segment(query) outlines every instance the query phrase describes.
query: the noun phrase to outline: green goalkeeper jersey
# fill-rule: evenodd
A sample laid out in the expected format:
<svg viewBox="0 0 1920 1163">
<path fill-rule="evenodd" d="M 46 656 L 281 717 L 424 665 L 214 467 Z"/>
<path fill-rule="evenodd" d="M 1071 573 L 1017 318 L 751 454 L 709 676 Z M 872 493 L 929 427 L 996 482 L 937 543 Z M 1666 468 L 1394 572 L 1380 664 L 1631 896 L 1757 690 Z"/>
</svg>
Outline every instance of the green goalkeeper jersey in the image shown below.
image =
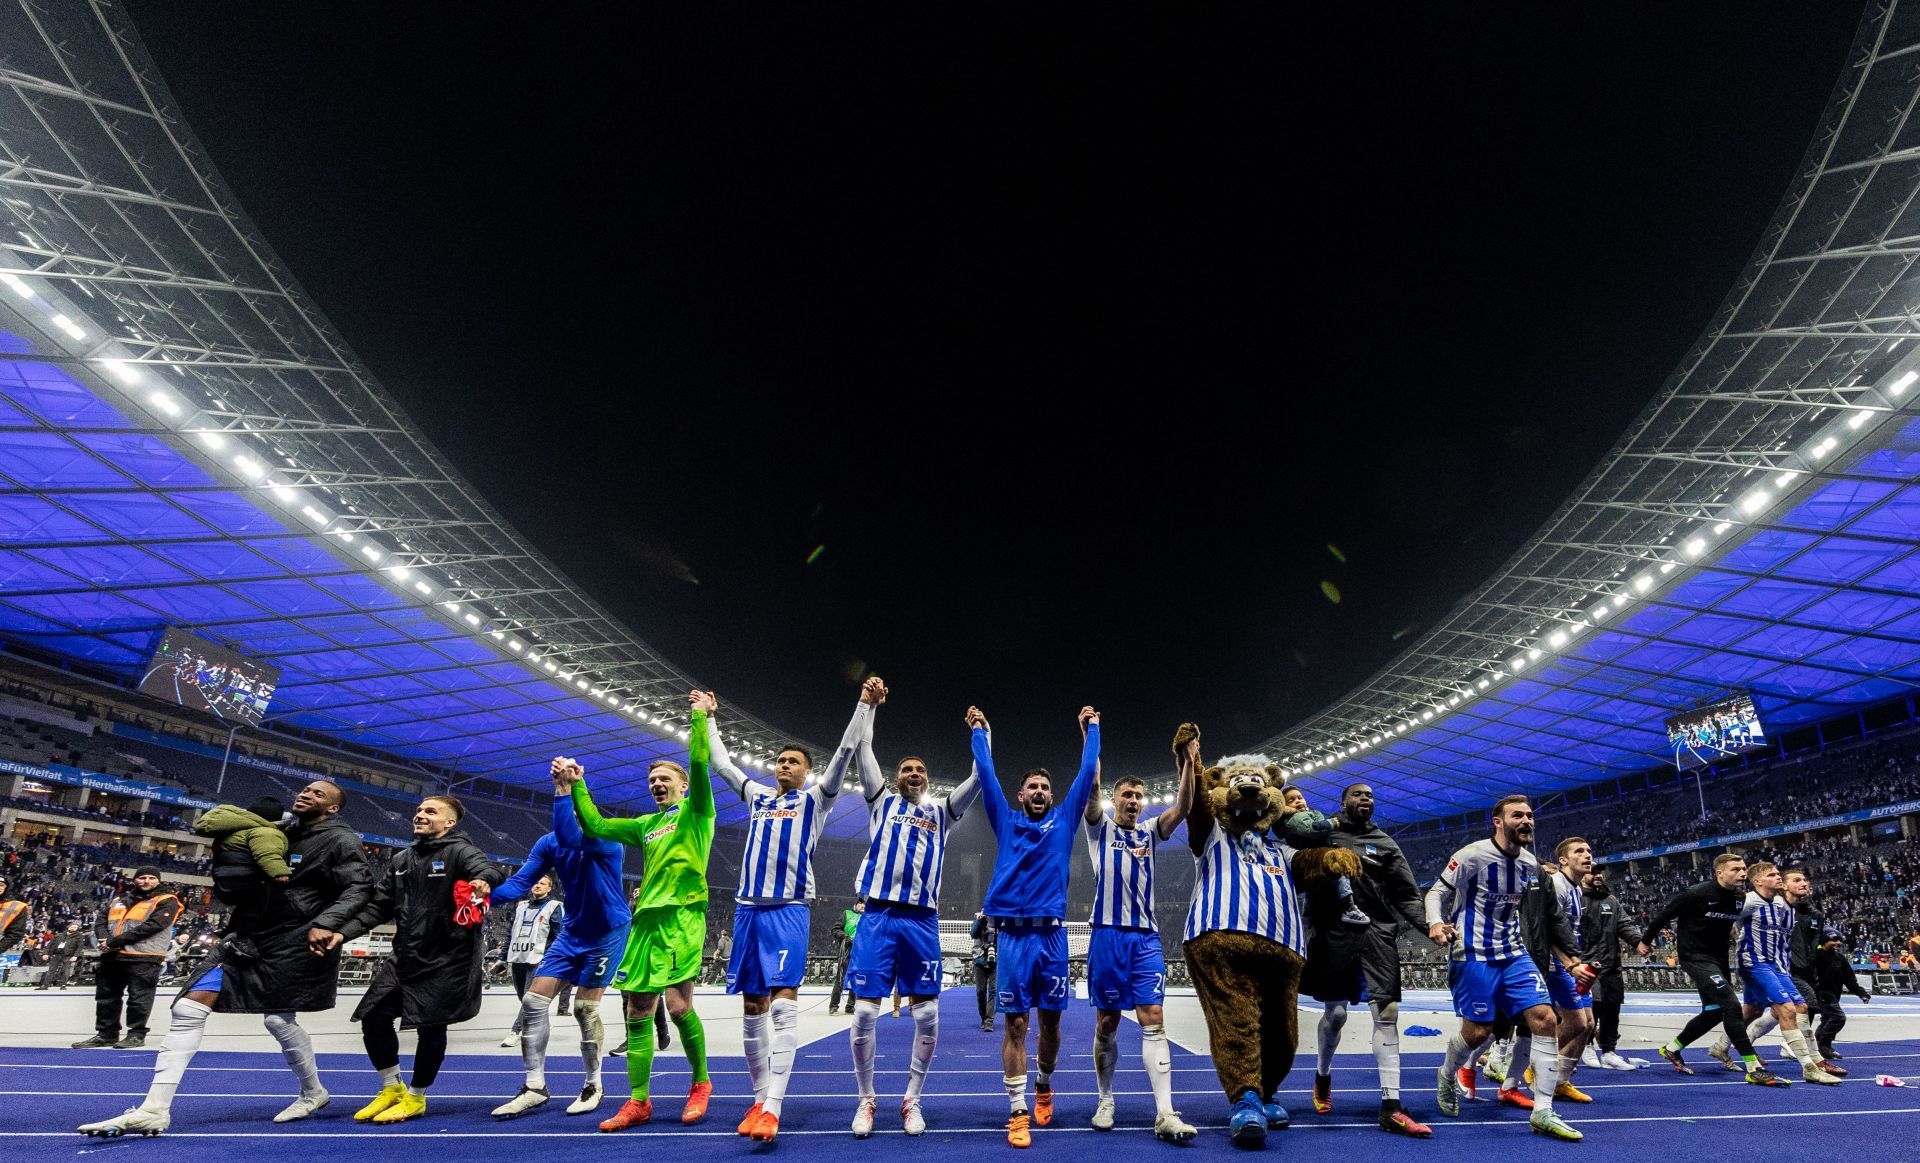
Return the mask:
<svg viewBox="0 0 1920 1163">
<path fill-rule="evenodd" d="M 715 830 L 716 813 L 709 775 L 709 751 L 704 712 L 694 711 L 690 731 L 690 766 L 688 794 L 678 803 L 663 810 L 632 818 L 603 817 L 592 800 L 584 778 L 574 783 L 570 794 L 583 831 L 594 837 L 614 840 L 642 849 L 644 862 L 640 895 L 634 906 L 636 912 L 651 908 L 702 903 L 708 899 L 707 868 Z"/>
</svg>

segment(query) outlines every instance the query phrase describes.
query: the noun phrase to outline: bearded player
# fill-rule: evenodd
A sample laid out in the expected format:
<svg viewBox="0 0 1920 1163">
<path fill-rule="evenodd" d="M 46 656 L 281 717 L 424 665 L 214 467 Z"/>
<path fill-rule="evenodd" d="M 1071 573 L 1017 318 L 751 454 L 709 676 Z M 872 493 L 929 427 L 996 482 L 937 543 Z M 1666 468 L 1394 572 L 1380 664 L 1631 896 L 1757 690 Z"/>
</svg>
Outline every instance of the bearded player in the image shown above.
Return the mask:
<svg viewBox="0 0 1920 1163">
<path fill-rule="evenodd" d="M 1064 924 L 1074 840 L 1092 794 L 1100 744 L 1099 715 L 1090 705 L 1078 713 L 1084 736 L 1080 770 L 1057 808 L 1048 771 L 1034 768 L 1022 777 L 1018 806 L 1009 803 L 995 775 L 986 718 L 976 706 L 967 711 L 974 760 L 980 774 L 983 804 L 996 838 L 996 859 L 984 906 L 997 928 L 997 1008 L 1006 1018 L 1002 1049 L 1004 1080 L 1010 1105 L 1007 1142 L 1020 1149 L 1031 1145 L 1030 1122 L 1046 1127 L 1054 1114 L 1051 1076 L 1058 1058 L 1060 1017 L 1068 996 L 1068 945 Z M 1040 1012 L 1034 1112 L 1030 1121 L 1027 1106 L 1027 1033 L 1031 1012 Z"/>
<path fill-rule="evenodd" d="M 854 932 L 844 979 L 855 1000 L 850 1039 L 859 1098 L 850 1130 L 857 1139 L 872 1134 L 877 1108 L 874 1075 L 876 1028 L 882 997 L 906 992 L 915 1029 L 907 1084 L 900 1108 L 904 1133 L 914 1137 L 926 1131 L 920 1098 L 938 1040 L 938 996 L 940 989 L 939 897 L 948 835 L 980 793 L 978 767 L 946 797 L 929 796 L 927 763 L 915 755 L 899 760 L 890 788 L 872 751 L 871 715 L 858 763 L 868 814 L 870 842 L 855 879 L 855 890 L 865 901 Z M 887 687 L 872 678 L 877 705 L 886 701 Z"/>
</svg>

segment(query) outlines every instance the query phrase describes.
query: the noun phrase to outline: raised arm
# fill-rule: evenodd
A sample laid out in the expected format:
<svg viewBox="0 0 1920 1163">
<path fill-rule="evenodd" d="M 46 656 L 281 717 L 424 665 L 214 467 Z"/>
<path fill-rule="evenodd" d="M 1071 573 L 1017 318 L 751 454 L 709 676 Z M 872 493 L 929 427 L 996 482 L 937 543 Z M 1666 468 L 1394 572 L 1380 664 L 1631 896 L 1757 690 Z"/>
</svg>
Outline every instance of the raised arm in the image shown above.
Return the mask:
<svg viewBox="0 0 1920 1163">
<path fill-rule="evenodd" d="M 873 717 L 879 696 L 872 694 L 873 689 L 885 690 L 871 686 L 878 679 L 869 679 L 869 685 L 864 685 L 854 714 L 822 777 L 820 785 L 822 794 L 828 798 L 836 797 L 840 792 L 848 767 L 863 748 L 870 755 Z"/>
<path fill-rule="evenodd" d="M 544 835 L 532 846 L 527 859 L 514 874 L 492 891 L 491 900 L 496 904 L 504 904 L 519 901 L 527 895 L 534 883 L 552 867 L 552 854 L 557 842 L 553 833 Z"/>
<path fill-rule="evenodd" d="M 1213 801 L 1200 791 L 1200 773 L 1205 770 L 1200 759 L 1200 728 L 1193 724 L 1181 724 L 1173 734 L 1173 753 L 1177 759 L 1184 755 L 1193 778 L 1192 799 L 1187 809 L 1187 845 L 1196 856 L 1206 851 L 1206 844 L 1213 833 Z"/>
<path fill-rule="evenodd" d="M 970 762 L 969 774 L 950 794 L 947 799 L 947 809 L 951 818 L 955 821 L 959 820 L 981 794 L 982 782 L 977 762 Z"/>
<path fill-rule="evenodd" d="M 716 813 L 710 774 L 710 753 L 708 742 L 707 722 L 709 717 L 705 711 L 695 709 L 691 715 L 689 756 L 690 768 L 686 810 L 692 814 L 713 817 Z"/>
<path fill-rule="evenodd" d="M 570 791 L 571 802 L 581 828 L 587 836 L 614 841 L 633 846 L 643 846 L 645 832 L 639 820 L 628 818 L 609 818 L 602 816 L 591 796 L 583 772 L 573 776 Z"/>
<path fill-rule="evenodd" d="M 696 712 L 705 712 L 704 734 L 712 768 L 743 801 L 748 799 L 749 777 L 732 761 L 721 737 L 717 722 L 717 698 L 712 691 L 693 691 L 690 696 L 690 706 Z"/>
<path fill-rule="evenodd" d="M 1009 806 L 993 766 L 989 729 L 984 714 L 976 707 L 970 707 L 967 713 L 967 721 L 971 729 L 971 744 L 975 773 L 979 783 L 983 805 L 989 824 L 997 833 L 1009 811 Z"/>
<path fill-rule="evenodd" d="M 1161 840 L 1167 840 L 1191 812 L 1193 802 L 1199 751 L 1198 728 L 1182 745 L 1177 745 L 1175 749 L 1179 781 L 1173 805 L 1156 817 L 1155 823 L 1156 833 Z"/>
<path fill-rule="evenodd" d="M 1097 776 L 1100 754 L 1099 713 L 1090 706 L 1082 708 L 1079 718 L 1084 734 L 1082 755 L 1079 769 L 1062 805 L 1068 819 L 1077 821 L 1093 804 L 1092 795 L 1098 784 Z"/>
</svg>

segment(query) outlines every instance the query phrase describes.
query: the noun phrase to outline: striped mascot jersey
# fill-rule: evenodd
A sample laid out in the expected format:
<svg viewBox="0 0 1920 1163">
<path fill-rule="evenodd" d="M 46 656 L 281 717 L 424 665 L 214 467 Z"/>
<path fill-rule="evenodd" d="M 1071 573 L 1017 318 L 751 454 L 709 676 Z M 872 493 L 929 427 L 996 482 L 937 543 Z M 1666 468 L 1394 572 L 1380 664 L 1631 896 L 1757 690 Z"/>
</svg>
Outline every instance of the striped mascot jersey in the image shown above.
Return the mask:
<svg viewBox="0 0 1920 1163">
<path fill-rule="evenodd" d="M 1088 851 L 1095 870 L 1094 903 L 1090 920 L 1092 925 L 1158 931 L 1154 911 L 1153 870 L 1157 834 L 1154 826 L 1121 828 L 1109 812 L 1087 834 Z"/>
<path fill-rule="evenodd" d="M 742 797 L 749 807 L 749 826 L 736 900 L 745 903 L 811 900 L 815 895 L 811 867 L 811 858 L 831 808 L 832 799 L 817 782 L 791 792 L 749 781 L 742 788 Z"/>
<path fill-rule="evenodd" d="M 1282 844 L 1250 833 L 1236 836 L 1215 825 L 1206 838 L 1203 849 L 1196 857 L 1196 881 L 1182 939 L 1189 942 L 1204 932 L 1222 930 L 1242 931 L 1271 939 L 1304 956 L 1306 939 L 1301 911 Z"/>
<path fill-rule="evenodd" d="M 855 890 L 873 900 L 923 908 L 937 908 L 948 832 L 954 821 L 947 797 L 924 796 L 913 802 L 891 789 L 874 798 L 869 805 L 870 844 L 855 880 Z"/>
<path fill-rule="evenodd" d="M 1792 906 L 1786 903 L 1783 894 L 1777 893 L 1770 902 L 1756 891 L 1750 890 L 1746 895 L 1738 924 L 1737 942 L 1739 965 L 1745 967 L 1760 965 L 1773 966 L 1785 972 L 1790 970 L 1791 961 L 1790 938 L 1795 915 Z"/>
<path fill-rule="evenodd" d="M 1539 875 L 1538 859 L 1529 848 L 1517 848 L 1512 856 L 1502 851 L 1491 839 L 1483 839 L 1456 851 L 1426 897 L 1428 924 L 1445 922 L 1454 926 L 1457 932 L 1450 951 L 1451 960 L 1503 962 L 1526 954 L 1521 932 L 1520 903 L 1526 889 Z"/>
</svg>

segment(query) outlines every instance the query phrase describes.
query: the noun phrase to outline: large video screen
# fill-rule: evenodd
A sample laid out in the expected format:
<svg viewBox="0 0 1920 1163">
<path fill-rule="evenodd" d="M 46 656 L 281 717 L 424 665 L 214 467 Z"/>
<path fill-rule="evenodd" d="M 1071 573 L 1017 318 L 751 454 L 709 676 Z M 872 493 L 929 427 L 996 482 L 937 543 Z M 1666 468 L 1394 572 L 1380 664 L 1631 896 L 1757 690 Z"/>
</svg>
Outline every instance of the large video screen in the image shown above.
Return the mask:
<svg viewBox="0 0 1920 1163">
<path fill-rule="evenodd" d="M 1749 694 L 1740 694 L 1714 703 L 1689 710 L 1668 718 L 1666 724 L 1670 742 L 1674 749 L 1676 767 L 1682 770 L 1705 765 L 1734 754 L 1765 745 L 1766 739 L 1757 711 Z"/>
<path fill-rule="evenodd" d="M 172 627 L 165 632 L 138 687 L 141 691 L 194 710 L 209 711 L 220 718 L 257 727 L 264 717 L 280 677 L 280 669 L 253 660 L 180 629 Z"/>
</svg>

